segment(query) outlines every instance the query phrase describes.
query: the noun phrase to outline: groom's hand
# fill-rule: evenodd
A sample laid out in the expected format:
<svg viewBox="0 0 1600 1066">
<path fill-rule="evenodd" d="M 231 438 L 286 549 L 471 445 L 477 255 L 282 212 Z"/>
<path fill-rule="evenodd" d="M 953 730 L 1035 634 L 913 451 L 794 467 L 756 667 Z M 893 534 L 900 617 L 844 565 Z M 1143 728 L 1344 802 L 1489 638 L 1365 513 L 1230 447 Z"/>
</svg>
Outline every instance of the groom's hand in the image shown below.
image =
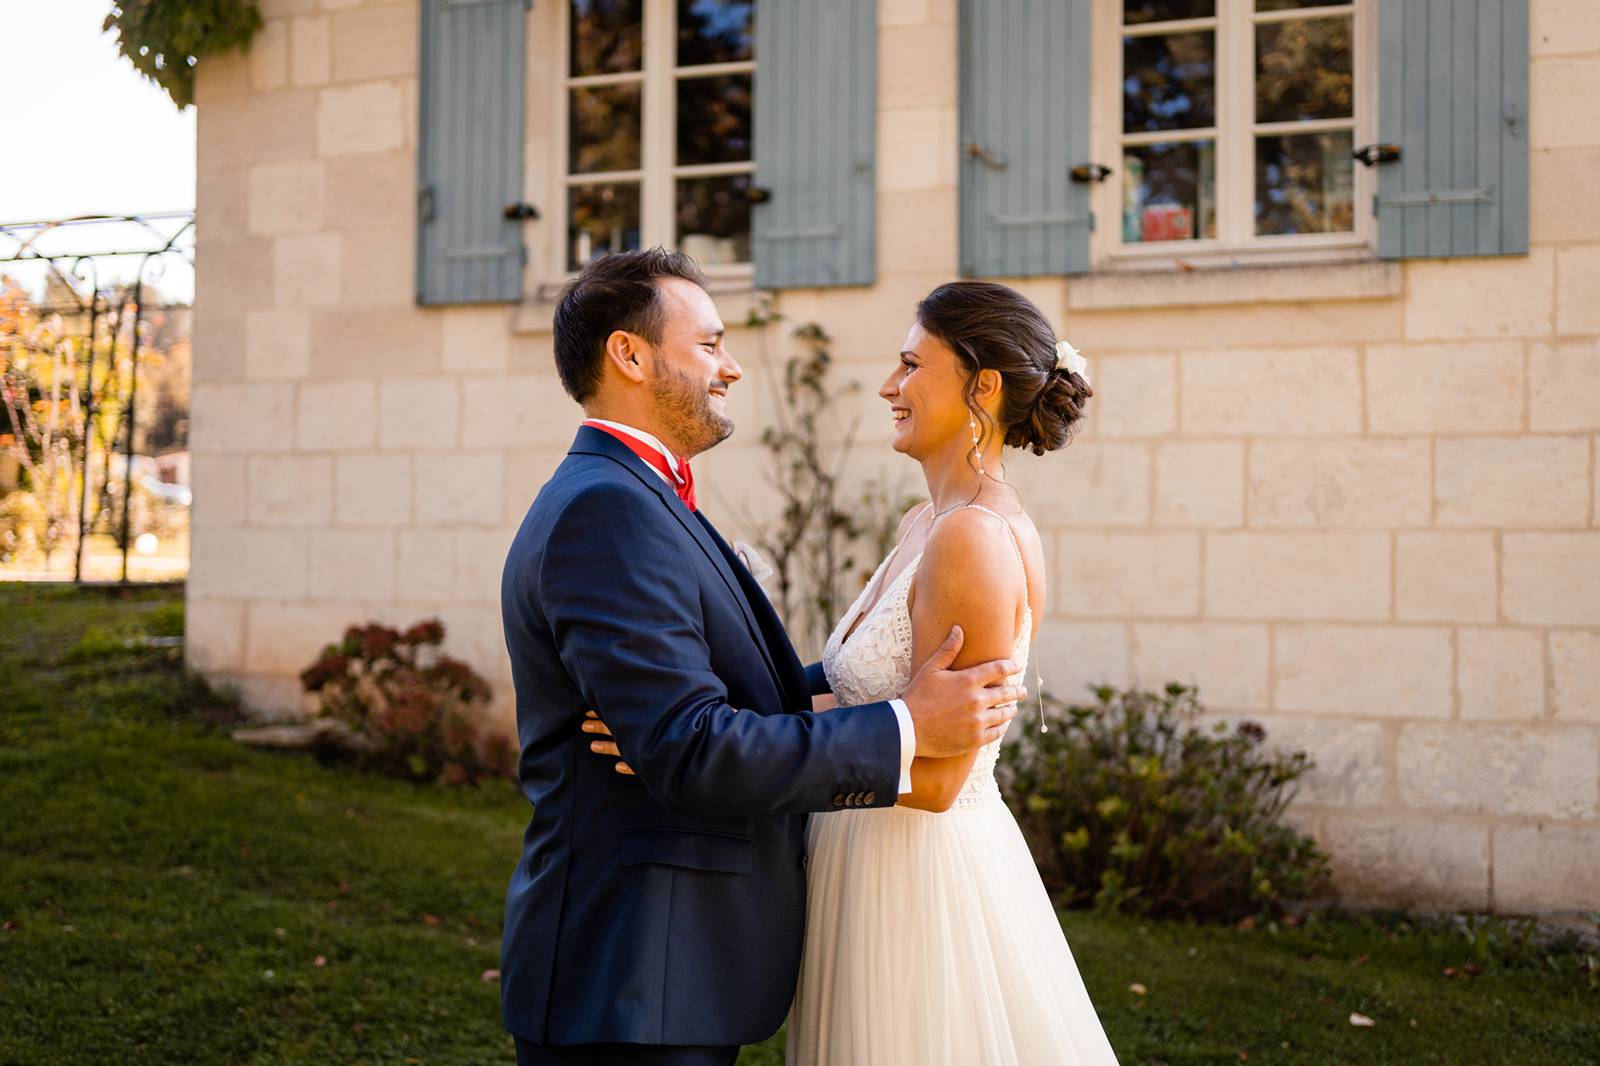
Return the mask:
<svg viewBox="0 0 1600 1066">
<path fill-rule="evenodd" d="M 1018 672 L 1016 664 L 1010 659 L 996 660 L 961 670 L 950 670 L 959 653 L 964 639 L 960 626 L 955 626 L 948 637 L 916 674 L 902 697 L 914 723 L 917 757 L 945 758 L 967 753 L 1002 737 L 1026 693 L 1025 685 L 1008 683 L 1008 676 Z"/>
</svg>

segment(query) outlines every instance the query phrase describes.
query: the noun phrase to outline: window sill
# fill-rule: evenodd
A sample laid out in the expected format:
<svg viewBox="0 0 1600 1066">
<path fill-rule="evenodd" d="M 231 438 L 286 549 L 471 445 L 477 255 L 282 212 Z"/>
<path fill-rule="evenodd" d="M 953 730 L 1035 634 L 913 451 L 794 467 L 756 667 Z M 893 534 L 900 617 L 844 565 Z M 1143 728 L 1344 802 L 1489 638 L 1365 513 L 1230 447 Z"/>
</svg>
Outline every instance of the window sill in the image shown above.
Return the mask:
<svg viewBox="0 0 1600 1066">
<path fill-rule="evenodd" d="M 1369 259 L 1342 263 L 1285 263 L 1227 267 L 1104 272 L 1067 279 L 1067 301 L 1069 312 L 1203 306 L 1238 304 L 1322 302 L 1392 298 L 1402 295 L 1403 277 L 1399 262 Z"/>
<path fill-rule="evenodd" d="M 771 293 L 756 287 L 749 275 L 730 277 L 710 277 L 707 290 L 714 300 L 725 325 L 730 330 L 745 328 L 752 314 L 765 309 L 771 303 Z M 512 310 L 511 333 L 524 335 L 549 335 L 553 333 L 553 318 L 565 282 L 539 285 Z"/>
</svg>

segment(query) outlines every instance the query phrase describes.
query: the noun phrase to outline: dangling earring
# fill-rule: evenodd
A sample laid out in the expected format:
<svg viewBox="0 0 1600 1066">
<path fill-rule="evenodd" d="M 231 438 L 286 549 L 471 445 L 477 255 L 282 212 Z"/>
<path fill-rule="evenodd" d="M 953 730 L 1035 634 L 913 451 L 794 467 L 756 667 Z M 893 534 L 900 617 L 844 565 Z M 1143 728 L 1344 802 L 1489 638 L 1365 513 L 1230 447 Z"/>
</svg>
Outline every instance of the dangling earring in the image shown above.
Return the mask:
<svg viewBox="0 0 1600 1066">
<path fill-rule="evenodd" d="M 978 471 L 981 477 L 987 477 L 982 461 L 981 440 L 978 425 L 974 416 L 969 411 L 969 422 L 972 432 L 973 445 L 975 456 L 978 461 Z"/>
</svg>

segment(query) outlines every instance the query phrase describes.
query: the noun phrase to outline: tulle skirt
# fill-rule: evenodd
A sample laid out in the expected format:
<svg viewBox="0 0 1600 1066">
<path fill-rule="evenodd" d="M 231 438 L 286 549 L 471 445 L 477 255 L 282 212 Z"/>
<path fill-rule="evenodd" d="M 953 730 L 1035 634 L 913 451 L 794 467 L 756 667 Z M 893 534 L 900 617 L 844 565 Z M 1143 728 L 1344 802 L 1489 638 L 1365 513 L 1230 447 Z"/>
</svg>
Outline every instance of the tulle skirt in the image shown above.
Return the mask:
<svg viewBox="0 0 1600 1066">
<path fill-rule="evenodd" d="M 1018 826 L 996 790 L 987 790 L 940 815 L 901 807 L 812 815 L 808 832 L 808 914 L 801 974 L 788 1022 L 787 1063 L 791 1066 L 1097 1066 L 1116 1062 Z"/>
</svg>

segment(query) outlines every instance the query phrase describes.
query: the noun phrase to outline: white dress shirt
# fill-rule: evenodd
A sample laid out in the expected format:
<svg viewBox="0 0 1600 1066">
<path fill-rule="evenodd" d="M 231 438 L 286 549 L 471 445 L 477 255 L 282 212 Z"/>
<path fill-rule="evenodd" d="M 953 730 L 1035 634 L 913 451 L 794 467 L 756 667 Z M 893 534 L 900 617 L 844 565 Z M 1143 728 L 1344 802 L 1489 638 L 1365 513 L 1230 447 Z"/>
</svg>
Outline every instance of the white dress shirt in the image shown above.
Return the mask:
<svg viewBox="0 0 1600 1066">
<path fill-rule="evenodd" d="M 896 717 L 900 739 L 900 760 L 901 770 L 898 787 L 899 794 L 912 792 L 911 766 L 915 756 L 915 737 L 914 726 L 907 706 L 902 699 L 891 699 L 889 703 Z M 659 452 L 665 458 L 669 470 L 676 472 L 679 462 L 669 448 L 656 437 L 648 432 L 620 423 L 596 418 L 586 419 L 627 435 Z M 668 477 L 662 471 L 651 467 L 666 482 Z"/>
</svg>

